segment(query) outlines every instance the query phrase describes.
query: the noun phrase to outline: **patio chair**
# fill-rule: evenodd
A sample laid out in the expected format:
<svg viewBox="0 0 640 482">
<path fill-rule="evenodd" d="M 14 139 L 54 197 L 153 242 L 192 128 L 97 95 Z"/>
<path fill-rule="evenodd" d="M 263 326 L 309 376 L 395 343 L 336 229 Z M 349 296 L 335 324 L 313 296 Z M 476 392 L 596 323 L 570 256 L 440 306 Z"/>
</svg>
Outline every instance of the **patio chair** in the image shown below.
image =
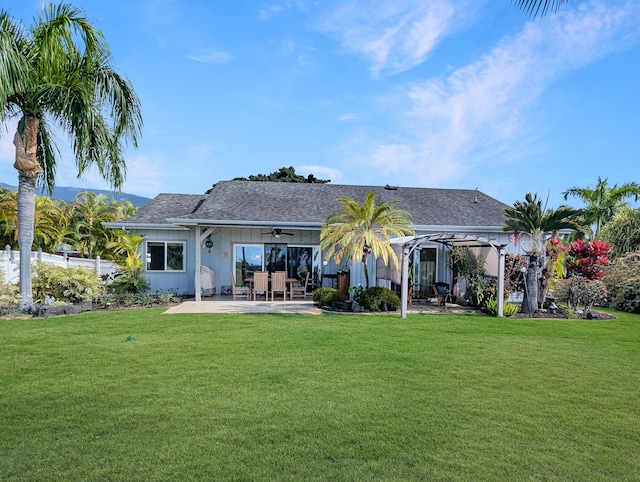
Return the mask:
<svg viewBox="0 0 640 482">
<path fill-rule="evenodd" d="M 269 273 L 265 271 L 254 272 L 253 296 L 253 300 L 256 301 L 258 294 L 264 295 L 266 301 L 269 301 L 268 290 L 269 292 Z"/>
<path fill-rule="evenodd" d="M 286 277 L 286 272 L 282 271 L 277 271 L 272 274 L 271 279 L 271 297 L 272 301 L 275 301 L 275 293 L 283 292 L 283 300 L 286 301 L 287 292 Z"/>
<path fill-rule="evenodd" d="M 236 286 L 235 279 L 233 271 L 231 271 L 231 280 L 234 299 L 235 300 L 239 298 L 244 298 L 248 300 L 250 299 L 251 290 L 249 286 L 245 285 Z"/>
<path fill-rule="evenodd" d="M 302 285 L 293 285 L 291 288 L 291 300 L 298 298 L 306 299 L 307 289 L 310 274 L 307 272 L 304 284 Z"/>
<path fill-rule="evenodd" d="M 433 289 L 434 295 L 436 299 L 437 305 L 439 307 L 446 307 L 446 299 L 449 294 L 449 284 L 441 282 L 438 282 L 433 285 Z"/>
</svg>

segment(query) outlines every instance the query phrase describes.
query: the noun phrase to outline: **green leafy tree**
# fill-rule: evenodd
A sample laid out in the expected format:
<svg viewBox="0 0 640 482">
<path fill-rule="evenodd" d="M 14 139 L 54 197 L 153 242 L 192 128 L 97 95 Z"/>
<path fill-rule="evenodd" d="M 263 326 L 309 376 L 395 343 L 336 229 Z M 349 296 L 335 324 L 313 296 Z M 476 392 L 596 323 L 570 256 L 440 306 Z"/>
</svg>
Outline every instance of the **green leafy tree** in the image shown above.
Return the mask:
<svg viewBox="0 0 640 482">
<path fill-rule="evenodd" d="M 628 253 L 635 251 L 640 250 L 640 209 L 622 208 L 602 229 L 600 235 L 600 239 L 611 246 L 611 258 L 614 259 Z"/>
<path fill-rule="evenodd" d="M 96 166 L 101 175 L 116 189 L 121 189 L 126 169 L 123 151 L 129 141 L 136 147 L 142 124 L 139 102 L 130 83 L 112 68 L 110 52 L 102 34 L 92 26 L 82 11 L 67 4 L 53 5 L 46 6 L 30 29 L 23 29 L 4 9 L 0 13 L 0 122 L 12 117 L 19 120 L 14 139 L 16 150 L 16 161 L 14 165 L 18 172 L 18 227 L 21 256 L 20 273 L 20 290 L 23 309 L 32 309 L 32 290 L 30 257 L 34 236 L 34 217 L 36 184 L 41 181 L 51 193 L 55 183 L 56 162 L 58 154 L 54 140 L 53 128 L 57 127 L 71 139 L 79 177 L 91 166 Z"/>
<path fill-rule="evenodd" d="M 398 261 L 390 243 L 391 237 L 415 234 L 412 225 L 412 218 L 408 211 L 395 208 L 396 202 L 376 202 L 372 192 L 368 192 L 362 205 L 350 197 L 341 197 L 336 200 L 342 205 L 342 209 L 329 215 L 321 229 L 320 242 L 321 249 L 326 250 L 325 259 L 334 258 L 335 263 L 339 264 L 342 258 L 351 257 L 354 262 L 363 261 L 366 287 L 369 287 L 368 258 L 371 254 L 376 258 L 381 257 L 387 266 L 390 260 L 398 267 Z"/>
<path fill-rule="evenodd" d="M 295 168 L 291 166 L 289 167 L 283 167 L 276 171 L 269 174 L 265 174 L 251 175 L 247 177 L 237 177 L 232 180 L 239 181 L 275 182 L 306 183 L 328 183 L 332 181 L 328 180 L 317 179 L 312 173 L 305 177 L 296 173 L 295 172 Z M 210 193 L 215 185 L 206 192 L 206 195 Z"/>
<path fill-rule="evenodd" d="M 555 237 L 560 230 L 567 229 L 582 231 L 582 227 L 575 220 L 580 212 L 565 205 L 561 206 L 556 209 L 549 209 L 543 208 L 542 202 L 536 194 L 526 193 L 524 202 L 516 201 L 513 206 L 505 209 L 506 220 L 502 230 L 514 233 L 524 233 L 530 235 L 530 243 L 528 251 L 529 257 L 529 264 L 525 284 L 525 295 L 523 301 L 523 311 L 530 314 L 536 311 L 538 302 L 538 281 L 539 258 L 544 252 L 546 236 Z"/>
<path fill-rule="evenodd" d="M 600 231 L 614 216 L 624 208 L 628 206 L 627 200 L 632 198 L 637 202 L 640 196 L 640 185 L 635 182 L 629 182 L 619 186 L 616 184 L 610 188 L 608 184 L 608 179 L 601 179 L 599 176 L 595 187 L 574 187 L 567 190 L 563 194 L 565 201 L 570 196 L 578 198 L 587 205 L 582 211 L 585 225 L 590 226 L 595 226 L 595 231 L 593 234 L 593 239 L 599 239 Z"/>
</svg>

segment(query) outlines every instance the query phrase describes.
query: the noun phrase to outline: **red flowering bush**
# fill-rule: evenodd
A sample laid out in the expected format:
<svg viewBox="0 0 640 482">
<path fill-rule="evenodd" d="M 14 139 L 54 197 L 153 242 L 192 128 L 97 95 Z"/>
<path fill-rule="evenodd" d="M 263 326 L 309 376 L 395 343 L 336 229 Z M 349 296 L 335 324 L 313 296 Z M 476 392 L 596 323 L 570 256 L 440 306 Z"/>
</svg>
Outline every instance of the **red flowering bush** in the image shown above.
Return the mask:
<svg viewBox="0 0 640 482">
<path fill-rule="evenodd" d="M 575 276 L 581 276 L 588 280 L 600 280 L 604 278 L 605 274 L 603 267 L 608 266 L 609 262 L 608 256 L 611 251 L 610 244 L 599 241 L 589 242 L 578 240 L 571 243 L 568 253 L 573 260 L 567 264 L 567 268 L 570 273 Z"/>
</svg>

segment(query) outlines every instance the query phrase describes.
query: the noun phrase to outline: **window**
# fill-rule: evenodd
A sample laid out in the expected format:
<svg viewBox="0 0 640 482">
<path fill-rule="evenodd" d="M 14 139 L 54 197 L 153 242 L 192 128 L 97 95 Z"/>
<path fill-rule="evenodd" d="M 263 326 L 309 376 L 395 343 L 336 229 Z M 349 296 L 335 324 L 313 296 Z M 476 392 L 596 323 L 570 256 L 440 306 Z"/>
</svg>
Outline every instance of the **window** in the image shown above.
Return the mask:
<svg viewBox="0 0 640 482">
<path fill-rule="evenodd" d="M 185 251 L 185 242 L 179 242 L 149 241 L 147 244 L 147 255 L 146 259 L 148 271 L 185 271 L 184 255 Z"/>
<path fill-rule="evenodd" d="M 249 277 L 252 277 L 254 272 L 263 270 L 263 255 L 264 247 L 261 245 L 235 245 L 234 254 L 234 274 L 236 285 L 241 285 L 245 282 L 243 280 Z"/>
</svg>

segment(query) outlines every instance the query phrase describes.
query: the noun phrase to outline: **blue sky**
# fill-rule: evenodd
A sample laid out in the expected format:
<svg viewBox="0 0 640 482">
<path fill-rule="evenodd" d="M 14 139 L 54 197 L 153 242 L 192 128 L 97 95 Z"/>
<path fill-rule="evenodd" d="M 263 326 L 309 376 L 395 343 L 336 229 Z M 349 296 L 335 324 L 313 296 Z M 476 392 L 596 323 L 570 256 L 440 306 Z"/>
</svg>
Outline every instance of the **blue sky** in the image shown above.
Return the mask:
<svg viewBox="0 0 640 482">
<path fill-rule="evenodd" d="M 562 192 L 571 187 L 594 185 L 599 175 L 613 184 L 640 180 L 640 0 L 570 0 L 558 14 L 532 20 L 506 0 L 379 0 L 306 1 L 288 0 L 220 2 L 189 0 L 75 0 L 104 34 L 112 50 L 114 65 L 131 80 L 141 100 L 145 125 L 139 149 L 127 151 L 128 176 L 123 191 L 151 197 L 161 192 L 202 193 L 220 180 L 274 171 L 285 165 L 336 183 L 479 189 L 509 205 L 529 192 L 537 192 L 553 206 L 563 203 Z M 78 180 L 69 150 L 65 150 L 56 176 L 58 186 L 105 188 L 95 171 Z M 16 185 L 11 126 L 0 131 L 0 181 Z M 41 0 L 2 0 L 0 5 L 28 25 L 41 8 Z"/>
</svg>

